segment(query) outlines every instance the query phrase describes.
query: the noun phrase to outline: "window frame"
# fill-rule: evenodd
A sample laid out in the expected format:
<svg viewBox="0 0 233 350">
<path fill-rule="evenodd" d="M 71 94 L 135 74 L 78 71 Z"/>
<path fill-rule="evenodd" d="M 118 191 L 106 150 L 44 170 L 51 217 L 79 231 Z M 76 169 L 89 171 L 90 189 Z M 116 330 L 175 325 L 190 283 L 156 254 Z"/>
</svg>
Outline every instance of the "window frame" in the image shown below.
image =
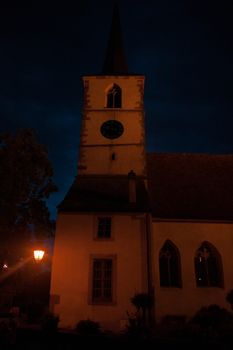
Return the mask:
<svg viewBox="0 0 233 350">
<path fill-rule="evenodd" d="M 121 109 L 122 107 L 122 90 L 120 86 L 118 84 L 114 83 L 107 89 L 106 94 L 106 108 L 111 109 Z M 115 88 L 118 92 L 117 102 L 116 104 L 116 99 L 115 101 L 114 97 L 113 97 L 111 102 L 110 97 L 113 96 L 115 96 L 110 92 Z"/>
<path fill-rule="evenodd" d="M 116 304 L 116 278 L 117 260 L 117 256 L 115 255 L 100 255 L 92 254 L 90 257 L 90 261 L 89 282 L 89 289 L 88 304 L 93 305 L 112 305 Z M 93 298 L 94 278 L 94 262 L 97 260 L 102 261 L 110 260 L 112 261 L 112 265 L 111 286 L 111 299 L 104 299 L 104 297 L 96 300 Z M 101 286 L 101 290 L 102 288 L 104 286 Z M 102 292 L 103 294 L 103 289 Z"/>
<path fill-rule="evenodd" d="M 198 288 L 224 288 L 224 281 L 223 270 L 222 259 L 220 254 L 216 247 L 210 243 L 205 241 L 201 243 L 198 249 L 196 250 L 194 258 L 194 267 L 196 286 Z M 213 273 L 214 269 L 216 274 L 215 279 L 216 277 L 216 284 L 214 281 Z M 203 283 L 197 281 L 201 280 L 201 276 L 203 276 Z M 210 262 L 212 258 L 212 263 Z"/>
<path fill-rule="evenodd" d="M 159 282 L 160 288 L 182 288 L 182 278 L 181 263 L 181 259 L 179 250 L 173 242 L 169 240 L 166 240 L 159 251 Z M 172 267 L 171 262 L 170 264 L 169 259 L 167 256 L 167 261 L 165 261 L 167 270 L 166 272 L 167 274 L 166 276 L 162 275 L 162 268 L 161 261 L 164 255 L 166 260 L 165 251 L 166 245 L 171 248 L 172 252 L 171 257 L 172 259 L 172 254 L 174 255 L 173 258 L 177 259 L 176 260 L 176 280 L 173 284 L 171 271 L 174 266 Z M 166 278 L 168 282 L 166 285 L 161 283 L 163 283 Z"/>
<path fill-rule="evenodd" d="M 100 214 L 102 215 L 96 215 L 94 222 L 94 240 L 99 241 L 110 241 L 114 240 L 114 229 L 113 231 L 114 224 L 113 226 L 114 221 L 112 216 L 110 215 L 104 215 Z M 99 219 L 106 219 L 104 218 L 112 220 L 111 221 L 110 232 L 110 237 L 101 237 L 98 235 L 99 229 Z"/>
</svg>

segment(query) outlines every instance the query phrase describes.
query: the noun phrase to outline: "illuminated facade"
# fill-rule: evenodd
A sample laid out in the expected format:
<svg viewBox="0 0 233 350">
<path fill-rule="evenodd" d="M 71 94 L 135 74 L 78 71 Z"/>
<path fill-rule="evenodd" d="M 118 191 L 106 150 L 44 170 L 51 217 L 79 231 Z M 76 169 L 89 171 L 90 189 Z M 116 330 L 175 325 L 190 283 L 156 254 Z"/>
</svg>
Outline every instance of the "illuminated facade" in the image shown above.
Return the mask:
<svg viewBox="0 0 233 350">
<path fill-rule="evenodd" d="M 123 329 L 127 321 L 127 312 L 132 312 L 133 308 L 130 300 L 137 293 L 149 293 L 156 299 L 152 312 L 155 319 L 159 321 L 166 315 L 190 317 L 201 307 L 212 304 L 228 307 L 225 300 L 226 292 L 233 287 L 231 249 L 233 241 L 231 204 L 233 196 L 230 175 L 226 176 L 226 170 L 233 175 L 232 156 L 219 156 L 176 154 L 146 154 L 143 99 L 144 89 L 144 75 L 129 75 L 123 51 L 117 9 L 115 9 L 108 48 L 102 74 L 83 77 L 84 94 L 81 137 L 80 142 L 78 174 L 72 186 L 58 209 L 58 215 L 52 272 L 50 310 L 60 316 L 60 327 L 74 328 L 78 321 L 88 319 L 100 322 L 103 328 L 117 330 Z"/>
</svg>

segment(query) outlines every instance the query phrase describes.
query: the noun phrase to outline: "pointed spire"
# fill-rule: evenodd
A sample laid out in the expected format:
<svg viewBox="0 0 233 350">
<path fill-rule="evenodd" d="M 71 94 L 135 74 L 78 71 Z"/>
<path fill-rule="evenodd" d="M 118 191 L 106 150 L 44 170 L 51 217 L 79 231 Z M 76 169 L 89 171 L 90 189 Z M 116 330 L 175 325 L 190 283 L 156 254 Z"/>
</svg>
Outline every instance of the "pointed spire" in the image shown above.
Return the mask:
<svg viewBox="0 0 233 350">
<path fill-rule="evenodd" d="M 117 4 L 115 3 L 113 10 L 112 23 L 111 28 L 106 54 L 105 60 L 102 72 L 105 75 L 128 75 L 128 69 L 124 54 L 122 38 L 121 32 L 121 28 L 119 10 Z"/>
</svg>

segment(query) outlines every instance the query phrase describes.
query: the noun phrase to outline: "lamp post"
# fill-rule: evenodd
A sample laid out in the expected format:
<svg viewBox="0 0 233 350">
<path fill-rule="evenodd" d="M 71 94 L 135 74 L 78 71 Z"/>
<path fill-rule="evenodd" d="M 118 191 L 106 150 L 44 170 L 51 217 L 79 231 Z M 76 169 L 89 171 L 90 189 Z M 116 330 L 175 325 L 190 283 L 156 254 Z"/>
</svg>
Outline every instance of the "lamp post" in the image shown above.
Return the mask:
<svg viewBox="0 0 233 350">
<path fill-rule="evenodd" d="M 33 255 L 29 256 L 26 258 L 21 260 L 13 266 L 9 267 L 7 262 L 4 262 L 2 266 L 0 268 L 1 268 L 3 272 L 0 276 L 0 282 L 6 278 L 7 277 L 22 269 L 22 268 L 33 260 L 33 257 L 36 263 L 41 263 L 43 259 L 45 254 L 45 250 L 41 248 L 38 247 L 33 250 Z"/>
<path fill-rule="evenodd" d="M 36 292 L 38 294 L 41 288 L 39 278 L 42 271 L 44 271 L 43 260 L 46 254 L 43 244 L 39 244 L 37 243 L 30 251 L 27 257 L 19 260 L 15 265 L 9 265 L 5 260 L 0 267 L 0 301 L 6 299 L 5 303 L 13 313 L 18 314 L 21 307 L 26 305 L 25 300 L 29 301 L 32 296 L 31 302 L 33 302 L 36 296 Z M 7 283 L 3 284 L 2 283 L 5 279 L 9 279 Z M 24 295 L 24 293 L 26 293 L 26 299 Z M 35 293 L 35 297 L 33 297 L 33 293 Z M 32 283 L 30 284 L 30 279 Z"/>
<path fill-rule="evenodd" d="M 31 260 L 32 264 L 29 268 L 28 272 L 29 272 L 28 276 L 25 281 L 25 292 L 29 300 L 25 302 L 25 306 L 28 322 L 37 322 L 42 315 L 45 308 L 45 297 L 44 292 L 45 294 L 44 273 L 47 270 L 44 264 L 44 260 L 47 256 L 43 243 L 36 242 L 31 252 Z"/>
</svg>

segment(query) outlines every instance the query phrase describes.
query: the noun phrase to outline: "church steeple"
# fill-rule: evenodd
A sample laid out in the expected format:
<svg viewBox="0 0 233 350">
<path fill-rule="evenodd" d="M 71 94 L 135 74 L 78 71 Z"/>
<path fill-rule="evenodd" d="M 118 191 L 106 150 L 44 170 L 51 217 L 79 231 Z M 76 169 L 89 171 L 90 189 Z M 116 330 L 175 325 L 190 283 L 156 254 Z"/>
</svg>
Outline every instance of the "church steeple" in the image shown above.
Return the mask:
<svg viewBox="0 0 233 350">
<path fill-rule="evenodd" d="M 114 4 L 111 28 L 106 54 L 105 61 L 103 67 L 102 73 L 105 75 L 128 75 L 128 69 L 123 48 L 123 43 L 122 39 L 120 19 L 119 10 L 117 4 Z"/>
<path fill-rule="evenodd" d="M 97 176 L 116 176 L 114 175 L 126 176 L 132 170 L 139 176 L 146 176 L 144 129 L 144 75 L 129 74 L 124 54 L 121 34 L 119 13 L 117 5 L 114 5 L 111 30 L 104 64 L 102 74 L 84 76 L 83 81 L 84 87 L 81 136 L 79 153 L 78 172 L 79 175 Z"/>
</svg>

